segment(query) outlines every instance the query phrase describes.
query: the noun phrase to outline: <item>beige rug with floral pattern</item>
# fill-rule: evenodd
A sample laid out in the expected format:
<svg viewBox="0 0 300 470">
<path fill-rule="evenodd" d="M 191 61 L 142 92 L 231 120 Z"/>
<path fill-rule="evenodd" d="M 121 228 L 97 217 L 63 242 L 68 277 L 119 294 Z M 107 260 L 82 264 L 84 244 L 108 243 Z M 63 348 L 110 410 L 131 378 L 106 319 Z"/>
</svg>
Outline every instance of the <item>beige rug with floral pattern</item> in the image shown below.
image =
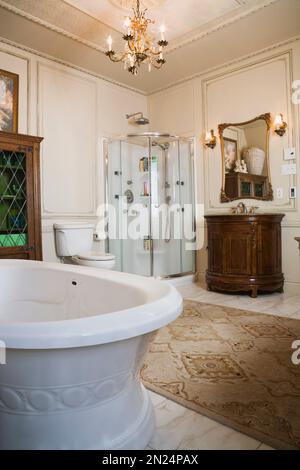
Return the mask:
<svg viewBox="0 0 300 470">
<path fill-rule="evenodd" d="M 272 446 L 281 449 L 300 449 L 300 366 L 293 365 L 291 359 L 293 342 L 300 339 L 300 321 L 225 307 L 190 301 L 185 301 L 184 313 L 173 323 L 159 331 L 152 343 L 141 374 L 146 387 L 170 399 Z"/>
</svg>

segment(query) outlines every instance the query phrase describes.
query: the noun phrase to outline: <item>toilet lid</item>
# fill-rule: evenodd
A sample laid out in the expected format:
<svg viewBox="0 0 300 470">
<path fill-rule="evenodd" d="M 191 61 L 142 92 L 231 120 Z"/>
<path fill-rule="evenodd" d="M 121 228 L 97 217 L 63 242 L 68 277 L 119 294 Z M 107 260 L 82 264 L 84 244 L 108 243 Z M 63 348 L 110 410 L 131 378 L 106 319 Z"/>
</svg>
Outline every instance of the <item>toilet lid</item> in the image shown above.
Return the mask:
<svg viewBox="0 0 300 470">
<path fill-rule="evenodd" d="M 88 253 L 84 253 L 77 255 L 77 258 L 82 260 L 91 261 L 110 261 L 115 260 L 115 256 L 113 254 L 107 253 L 103 253 L 92 252 Z"/>
</svg>

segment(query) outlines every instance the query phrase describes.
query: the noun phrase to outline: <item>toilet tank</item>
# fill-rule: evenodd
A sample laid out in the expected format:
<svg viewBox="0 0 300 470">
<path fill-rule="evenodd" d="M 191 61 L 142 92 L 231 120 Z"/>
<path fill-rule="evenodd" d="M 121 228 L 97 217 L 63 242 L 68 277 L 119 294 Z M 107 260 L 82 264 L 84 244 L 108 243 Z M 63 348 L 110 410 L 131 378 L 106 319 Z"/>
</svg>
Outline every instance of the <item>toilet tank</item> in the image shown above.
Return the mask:
<svg viewBox="0 0 300 470">
<path fill-rule="evenodd" d="M 77 255 L 88 252 L 92 250 L 93 242 L 93 238 L 94 226 L 91 224 L 55 224 L 54 227 L 56 247 L 56 250 L 58 257 L 68 257 Z"/>
</svg>

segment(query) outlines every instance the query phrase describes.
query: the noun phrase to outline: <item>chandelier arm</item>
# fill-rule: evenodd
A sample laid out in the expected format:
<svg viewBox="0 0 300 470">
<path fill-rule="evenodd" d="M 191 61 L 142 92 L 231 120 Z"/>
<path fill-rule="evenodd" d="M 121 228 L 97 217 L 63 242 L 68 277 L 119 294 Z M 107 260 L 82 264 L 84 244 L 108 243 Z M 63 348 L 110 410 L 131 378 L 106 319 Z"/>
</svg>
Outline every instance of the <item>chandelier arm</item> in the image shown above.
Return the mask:
<svg viewBox="0 0 300 470">
<path fill-rule="evenodd" d="M 117 63 L 123 61 L 125 58 L 127 54 L 125 52 L 122 56 L 118 57 L 114 54 L 112 54 L 108 55 L 109 59 L 113 62 Z"/>
<path fill-rule="evenodd" d="M 133 45 L 132 47 L 132 43 L 131 45 L 130 41 L 128 41 L 128 45 L 131 52 L 134 53 L 135 53 L 135 49 Z"/>
<path fill-rule="evenodd" d="M 163 52 L 161 51 L 157 51 L 150 49 L 149 50 L 153 56 L 158 56 Z"/>
<path fill-rule="evenodd" d="M 156 69 L 160 70 L 162 68 L 163 64 L 162 63 L 158 65 L 156 63 L 152 62 L 151 65 Z"/>
</svg>

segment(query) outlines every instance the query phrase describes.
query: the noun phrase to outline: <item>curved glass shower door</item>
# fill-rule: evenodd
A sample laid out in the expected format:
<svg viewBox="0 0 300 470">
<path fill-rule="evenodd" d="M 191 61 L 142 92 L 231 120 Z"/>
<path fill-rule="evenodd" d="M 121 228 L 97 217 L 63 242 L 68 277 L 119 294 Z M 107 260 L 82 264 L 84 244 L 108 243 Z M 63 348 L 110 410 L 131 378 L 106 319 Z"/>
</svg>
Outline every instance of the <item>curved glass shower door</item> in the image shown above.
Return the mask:
<svg viewBox="0 0 300 470">
<path fill-rule="evenodd" d="M 146 276 L 165 277 L 195 272 L 195 252 L 188 248 L 186 234 L 191 234 L 194 224 L 193 158 L 192 141 L 159 134 L 144 134 L 142 135 L 133 135 L 117 140 L 106 141 L 107 203 L 114 209 L 108 220 L 109 226 L 116 225 L 116 236 L 110 231 L 107 249 L 117 256 L 117 270 Z"/>
</svg>

